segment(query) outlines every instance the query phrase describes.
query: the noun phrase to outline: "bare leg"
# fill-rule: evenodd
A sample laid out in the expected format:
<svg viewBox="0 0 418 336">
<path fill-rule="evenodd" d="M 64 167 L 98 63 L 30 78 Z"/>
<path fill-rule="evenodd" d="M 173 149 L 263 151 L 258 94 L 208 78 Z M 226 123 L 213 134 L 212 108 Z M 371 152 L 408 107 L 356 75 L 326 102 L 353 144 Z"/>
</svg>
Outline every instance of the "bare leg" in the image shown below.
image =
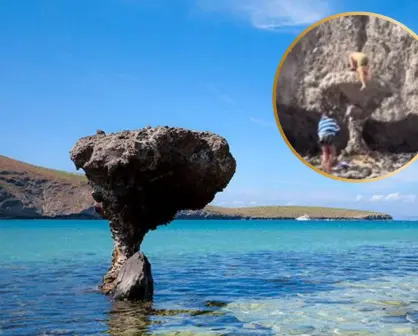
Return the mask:
<svg viewBox="0 0 418 336">
<path fill-rule="evenodd" d="M 362 85 L 360 89 L 361 91 L 365 89 L 366 87 L 367 69 L 363 68 L 365 67 L 361 67 L 357 69 L 360 81 Z"/>
<path fill-rule="evenodd" d="M 325 170 L 328 174 L 331 173 L 332 157 L 331 150 L 331 146 L 328 146 L 328 154 L 326 162 Z"/>
<path fill-rule="evenodd" d="M 329 161 L 329 165 L 328 170 L 331 171 L 336 162 L 336 147 L 333 145 L 331 145 L 330 148 Z"/>
<path fill-rule="evenodd" d="M 325 147 L 323 146 L 321 146 L 321 167 L 324 171 L 325 169 L 325 162 L 326 154 Z"/>
<path fill-rule="evenodd" d="M 328 172 L 327 167 L 328 167 L 329 155 L 329 150 L 328 145 L 323 145 L 322 148 L 322 161 L 321 166 L 322 164 L 322 169 L 326 172 Z"/>
</svg>

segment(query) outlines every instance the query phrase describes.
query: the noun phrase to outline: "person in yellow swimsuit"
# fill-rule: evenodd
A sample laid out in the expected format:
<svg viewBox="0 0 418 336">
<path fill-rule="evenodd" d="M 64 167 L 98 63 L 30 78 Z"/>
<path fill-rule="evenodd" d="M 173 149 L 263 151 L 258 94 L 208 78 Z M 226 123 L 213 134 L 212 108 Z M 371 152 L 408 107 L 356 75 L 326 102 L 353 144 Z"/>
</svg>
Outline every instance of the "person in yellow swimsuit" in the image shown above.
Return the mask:
<svg viewBox="0 0 418 336">
<path fill-rule="evenodd" d="M 357 71 L 360 80 L 362 85 L 360 89 L 360 90 L 364 90 L 366 87 L 366 82 L 371 80 L 371 75 L 369 62 L 369 58 L 365 53 L 359 52 L 351 52 L 349 56 L 349 61 L 350 67 L 352 71 Z"/>
</svg>

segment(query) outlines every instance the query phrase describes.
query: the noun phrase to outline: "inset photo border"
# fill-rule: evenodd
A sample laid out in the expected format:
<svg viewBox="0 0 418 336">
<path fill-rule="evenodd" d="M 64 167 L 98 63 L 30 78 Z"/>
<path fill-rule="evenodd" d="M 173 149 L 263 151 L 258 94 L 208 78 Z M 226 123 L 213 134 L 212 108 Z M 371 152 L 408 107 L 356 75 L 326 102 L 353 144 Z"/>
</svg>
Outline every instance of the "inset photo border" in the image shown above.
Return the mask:
<svg viewBox="0 0 418 336">
<path fill-rule="evenodd" d="M 345 12 L 328 17 L 315 23 L 298 36 L 283 55 L 275 75 L 273 91 L 273 107 L 278 128 L 284 140 L 294 154 L 306 165 L 321 175 L 340 181 L 351 182 L 367 182 L 380 180 L 393 175 L 412 164 L 418 157 L 418 35 L 400 22 L 380 14 L 365 12 Z"/>
</svg>

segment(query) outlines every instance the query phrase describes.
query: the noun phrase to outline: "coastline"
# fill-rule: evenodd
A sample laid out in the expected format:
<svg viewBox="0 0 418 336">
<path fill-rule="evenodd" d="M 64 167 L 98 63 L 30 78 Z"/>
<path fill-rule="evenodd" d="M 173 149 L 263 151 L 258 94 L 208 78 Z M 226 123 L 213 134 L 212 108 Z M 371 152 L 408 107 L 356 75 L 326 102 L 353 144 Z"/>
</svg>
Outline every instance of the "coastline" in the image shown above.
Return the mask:
<svg viewBox="0 0 418 336">
<path fill-rule="evenodd" d="M 260 211 L 272 209 L 278 212 L 283 209 L 287 210 L 293 207 L 287 207 L 273 206 L 271 207 L 234 208 L 209 207 L 209 209 L 190 211 L 180 211 L 174 220 L 297 220 L 298 217 L 303 216 L 306 212 L 294 216 L 284 215 L 273 215 L 265 214 L 257 215 L 245 214 L 246 211 L 249 212 L 256 210 Z M 353 215 L 328 215 L 317 216 L 310 214 L 309 216 L 310 220 L 350 221 L 365 220 L 375 220 L 379 221 L 386 220 L 393 220 L 392 216 L 388 214 L 368 212 L 364 212 L 363 215 L 361 211 L 327 208 L 319 208 L 331 211 L 340 211 L 353 212 Z M 93 208 L 90 208 L 85 211 L 74 214 L 49 216 L 41 215 L 32 216 L 28 215 L 10 215 L 0 214 L 0 220 L 105 220 L 95 213 Z M 233 212 L 245 212 L 242 214 L 238 214 Z"/>
<path fill-rule="evenodd" d="M 103 219 L 94 211 L 91 189 L 84 175 L 59 171 L 33 165 L 0 155 L 0 220 L 26 219 L 31 220 L 35 219 L 62 220 L 99 220 Z M 392 215 L 370 211 L 336 208 L 299 206 L 260 206 L 236 208 L 221 207 L 209 205 L 200 210 L 184 210 L 177 213 L 176 219 L 191 220 L 293 220 L 301 216 L 308 215 L 311 220 L 393 220 Z"/>
</svg>

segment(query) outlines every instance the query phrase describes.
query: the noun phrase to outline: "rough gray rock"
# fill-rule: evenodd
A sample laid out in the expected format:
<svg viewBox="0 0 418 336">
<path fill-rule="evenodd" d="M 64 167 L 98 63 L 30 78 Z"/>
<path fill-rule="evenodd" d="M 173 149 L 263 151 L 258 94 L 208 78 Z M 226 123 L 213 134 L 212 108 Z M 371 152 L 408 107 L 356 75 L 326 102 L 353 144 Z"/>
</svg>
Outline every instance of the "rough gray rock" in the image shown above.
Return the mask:
<svg viewBox="0 0 418 336">
<path fill-rule="evenodd" d="M 100 203 L 105 217 L 109 219 L 114 245 L 112 265 L 105 278 L 102 288 L 105 293 L 111 293 L 120 268 L 128 258 L 138 251 L 146 233 L 170 222 L 179 210 L 200 210 L 214 199 L 216 193 L 222 191 L 228 184 L 235 172 L 236 162 L 229 150 L 229 145 L 224 138 L 209 132 L 196 132 L 180 128 L 160 127 L 147 127 L 139 130 L 107 134 L 99 134 L 81 138 L 71 150 L 71 158 L 78 169 L 82 167 L 94 191 L 92 195 L 95 200 Z"/>
<path fill-rule="evenodd" d="M 315 155 L 318 151 L 316 128 L 322 110 L 331 109 L 335 111 L 342 126 L 341 138 L 337 145 L 339 150 L 345 149 L 350 139 L 349 125 L 343 118 L 347 104 L 357 104 L 363 111 L 365 120 L 354 127 L 362 133 L 363 139 L 369 149 L 385 152 L 410 153 L 418 153 L 418 41 L 406 31 L 393 23 L 372 16 L 360 15 L 353 15 L 330 20 L 311 30 L 295 45 L 283 64 L 278 80 L 276 100 L 279 118 L 285 134 L 296 151 L 302 155 Z M 348 57 L 350 51 L 362 51 L 370 55 L 373 80 L 365 91 L 360 91 L 360 85 L 356 73 L 349 70 Z M 357 136 L 354 140 L 352 137 L 349 152 L 354 152 L 357 147 L 361 153 L 365 147 L 359 143 L 361 138 Z"/>
<path fill-rule="evenodd" d="M 153 293 L 154 285 L 151 268 L 151 265 L 145 255 L 142 253 L 137 252 L 129 258 L 121 268 L 115 282 L 113 298 L 120 300 L 124 299 L 133 300 L 139 299 L 150 301 L 153 297 Z"/>
<path fill-rule="evenodd" d="M 344 153 L 349 155 L 352 154 L 367 154 L 369 151 L 369 149 L 363 138 L 363 134 L 362 133 L 365 123 L 370 115 L 363 109 L 358 106 L 354 105 L 349 105 L 347 111 L 348 115 L 346 121 L 349 134 L 349 139 L 347 144 L 344 150 Z"/>
</svg>

